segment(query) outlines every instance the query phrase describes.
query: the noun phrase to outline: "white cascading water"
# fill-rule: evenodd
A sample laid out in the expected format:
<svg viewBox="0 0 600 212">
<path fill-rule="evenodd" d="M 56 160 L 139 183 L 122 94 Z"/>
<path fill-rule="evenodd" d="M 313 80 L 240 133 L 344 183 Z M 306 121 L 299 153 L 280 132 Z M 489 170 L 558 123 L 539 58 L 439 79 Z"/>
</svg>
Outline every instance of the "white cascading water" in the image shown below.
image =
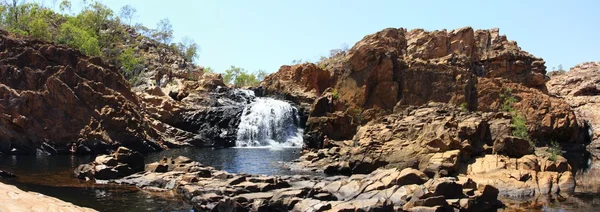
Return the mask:
<svg viewBox="0 0 600 212">
<path fill-rule="evenodd" d="M 243 111 L 238 129 L 236 147 L 272 147 L 277 148 L 302 147 L 303 141 L 303 131 L 299 126 L 300 117 L 297 109 L 287 102 L 278 100 L 272 98 L 256 97 L 253 102 L 246 106 Z"/>
</svg>

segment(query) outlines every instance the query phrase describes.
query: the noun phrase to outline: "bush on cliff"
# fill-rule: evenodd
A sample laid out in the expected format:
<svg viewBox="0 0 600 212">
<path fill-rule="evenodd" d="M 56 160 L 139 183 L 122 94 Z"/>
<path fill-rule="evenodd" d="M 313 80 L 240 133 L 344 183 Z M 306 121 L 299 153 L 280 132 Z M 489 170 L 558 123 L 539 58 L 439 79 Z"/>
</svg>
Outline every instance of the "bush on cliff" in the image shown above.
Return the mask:
<svg viewBox="0 0 600 212">
<path fill-rule="evenodd" d="M 193 62 L 198 58 L 198 45 L 191 39 L 184 40 L 177 44 L 171 44 L 173 37 L 173 30 L 169 19 L 162 19 L 158 24 L 156 29 L 152 29 L 136 24 L 135 29 L 130 25 L 136 11 L 130 4 L 122 8 L 120 13 L 121 17 L 117 16 L 114 11 L 97 1 L 83 1 L 81 12 L 71 13 L 71 2 L 67 0 L 62 0 L 59 5 L 59 11 L 55 11 L 49 7 L 35 2 L 21 3 L 24 1 L 0 1 L 0 28 L 20 36 L 26 36 L 66 45 L 79 50 L 89 56 L 99 56 L 110 64 L 123 65 L 124 75 L 130 81 L 137 77 L 132 67 L 136 61 L 124 62 L 121 53 L 131 51 L 124 48 L 137 46 L 142 39 L 132 39 L 131 35 L 136 35 L 135 30 L 140 31 L 142 35 L 163 43 L 162 47 L 169 48 L 184 57 L 186 61 Z M 135 55 L 139 55 L 140 49 L 133 48 Z M 121 18 L 129 23 L 128 24 L 121 22 Z"/>
<path fill-rule="evenodd" d="M 512 95 L 512 90 L 509 88 L 505 88 L 504 93 L 499 96 L 503 99 L 502 110 L 511 113 L 512 117 L 511 124 L 512 129 L 513 127 L 512 135 L 519 138 L 527 140 L 531 142 L 528 131 L 526 119 L 517 111 L 513 107 L 514 104 L 519 101 Z"/>
</svg>

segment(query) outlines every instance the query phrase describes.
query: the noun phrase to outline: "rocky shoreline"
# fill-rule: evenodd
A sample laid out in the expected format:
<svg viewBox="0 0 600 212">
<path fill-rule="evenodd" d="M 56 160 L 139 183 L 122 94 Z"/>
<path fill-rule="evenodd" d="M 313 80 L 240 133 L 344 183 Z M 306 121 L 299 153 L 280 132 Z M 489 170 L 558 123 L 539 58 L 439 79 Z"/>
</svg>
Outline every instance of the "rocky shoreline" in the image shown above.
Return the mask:
<svg viewBox="0 0 600 212">
<path fill-rule="evenodd" d="M 420 211 L 446 211 L 450 210 L 483 211 L 502 207 L 502 203 L 497 200 L 499 192 L 494 186 L 474 183 L 471 179 L 447 177 L 439 178 L 430 178 L 421 171 L 410 168 L 401 170 L 395 169 L 379 169 L 367 175 L 337 176 L 326 177 L 310 176 L 273 176 L 238 174 L 233 174 L 200 164 L 182 156 L 175 158 L 165 158 L 158 162 L 147 164 L 144 171 L 132 174 L 106 176 L 106 169 L 121 173 L 129 167 L 137 167 L 144 161 L 126 160 L 122 158 L 134 158 L 137 153 L 121 148 L 115 154 L 98 156 L 94 162 L 82 165 L 74 172 L 77 176 L 90 180 L 95 179 L 117 184 L 134 185 L 142 189 L 157 191 L 175 191 L 181 195 L 198 211 L 322 211 L 326 210 L 341 211 L 347 210 Z"/>
</svg>

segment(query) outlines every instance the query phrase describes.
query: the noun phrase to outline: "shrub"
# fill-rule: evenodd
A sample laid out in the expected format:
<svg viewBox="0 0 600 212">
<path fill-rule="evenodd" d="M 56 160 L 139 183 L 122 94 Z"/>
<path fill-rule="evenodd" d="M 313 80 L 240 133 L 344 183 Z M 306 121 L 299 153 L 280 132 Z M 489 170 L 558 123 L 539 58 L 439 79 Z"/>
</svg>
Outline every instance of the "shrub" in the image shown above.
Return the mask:
<svg viewBox="0 0 600 212">
<path fill-rule="evenodd" d="M 230 68 L 226 70 L 223 76 L 224 82 L 228 84 L 232 84 L 237 87 L 254 86 L 258 86 L 267 74 L 264 70 L 259 70 L 255 73 L 250 73 L 244 69 L 235 66 L 231 66 Z"/>
<path fill-rule="evenodd" d="M 512 94 L 512 89 L 508 88 L 504 88 L 504 93 L 499 96 L 503 99 L 502 104 L 502 110 L 511 113 L 512 117 L 511 122 L 511 127 L 513 128 L 512 135 L 519 138 L 527 140 L 530 142 L 531 146 L 535 146 L 529 136 L 526 119 L 517 111 L 513 107 L 514 103 L 518 101 Z"/>
<path fill-rule="evenodd" d="M 352 107 L 347 110 L 347 113 L 351 115 L 353 119 L 353 122 L 359 124 L 357 125 L 361 125 L 363 120 L 362 117 L 362 115 L 363 109 Z"/>
<path fill-rule="evenodd" d="M 547 158 L 551 161 L 557 161 L 555 160 L 559 157 L 557 156 L 562 156 L 562 149 L 561 145 L 557 142 L 553 140 L 552 140 L 549 147 L 548 146 L 547 152 L 551 153 L 549 154 L 551 155 Z"/>
<path fill-rule="evenodd" d="M 340 98 L 340 97 L 339 93 L 337 89 L 333 89 L 332 92 L 332 96 L 334 100 L 336 100 Z"/>
<path fill-rule="evenodd" d="M 461 103 L 460 106 L 461 110 L 466 112 L 467 110 L 468 112 L 468 104 L 465 102 Z"/>
<path fill-rule="evenodd" d="M 143 60 L 137 56 L 132 48 L 126 48 L 121 54 L 118 59 L 124 72 L 124 76 L 129 79 L 133 79 L 137 77 L 136 76 L 140 74 L 143 68 L 143 63 L 142 65 Z"/>
<path fill-rule="evenodd" d="M 513 106 L 513 104 L 517 102 L 517 100 L 512 94 L 512 89 L 508 88 L 505 88 L 503 94 L 500 94 L 500 98 L 503 99 L 502 110 L 508 112 L 512 112 L 514 111 Z"/>
<path fill-rule="evenodd" d="M 57 42 L 61 44 L 65 44 L 77 49 L 81 51 L 85 54 L 89 56 L 96 56 L 100 55 L 100 48 L 98 42 L 98 40 L 86 31 L 74 25 L 70 22 L 65 22 L 60 26 L 59 35 Z"/>
<path fill-rule="evenodd" d="M 512 134 L 513 136 L 530 141 L 529 135 L 527 127 L 525 118 L 515 111 L 512 116 L 511 125 L 513 129 Z"/>
</svg>

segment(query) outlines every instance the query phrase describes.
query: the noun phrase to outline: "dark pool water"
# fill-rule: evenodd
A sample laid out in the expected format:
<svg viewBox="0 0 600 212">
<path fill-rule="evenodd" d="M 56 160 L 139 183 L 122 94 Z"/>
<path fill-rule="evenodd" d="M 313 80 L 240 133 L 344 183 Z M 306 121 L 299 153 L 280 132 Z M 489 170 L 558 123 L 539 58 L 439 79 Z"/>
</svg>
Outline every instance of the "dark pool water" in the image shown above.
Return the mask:
<svg viewBox="0 0 600 212">
<path fill-rule="evenodd" d="M 78 180 L 72 176 L 72 172 L 78 165 L 92 161 L 95 156 L 49 155 L 39 154 L 37 155 L 13 155 L 0 157 L 0 170 L 12 172 L 19 176 L 16 180 L 0 179 L 2 182 L 14 185 L 24 190 L 37 192 L 79 205 L 96 209 L 100 211 L 190 211 L 191 206 L 184 203 L 181 198 L 172 193 L 153 193 L 130 187 L 110 185 L 100 185 Z M 239 148 L 221 149 L 210 149 L 184 148 L 170 150 L 146 155 L 146 163 L 156 161 L 164 157 L 186 156 L 196 161 L 233 173 L 263 174 L 270 175 L 283 175 L 298 174 L 287 169 L 281 164 L 298 158 L 300 149 Z"/>
</svg>

